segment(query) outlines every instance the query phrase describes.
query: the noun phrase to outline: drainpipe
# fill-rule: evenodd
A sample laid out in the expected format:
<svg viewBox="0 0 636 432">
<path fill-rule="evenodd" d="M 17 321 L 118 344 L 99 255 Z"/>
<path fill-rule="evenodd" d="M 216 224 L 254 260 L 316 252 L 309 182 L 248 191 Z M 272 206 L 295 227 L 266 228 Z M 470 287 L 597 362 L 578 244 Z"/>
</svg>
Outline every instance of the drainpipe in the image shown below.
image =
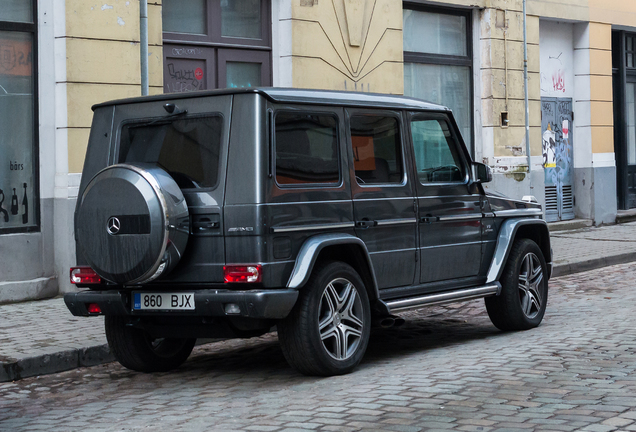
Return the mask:
<svg viewBox="0 0 636 432">
<path fill-rule="evenodd" d="M 147 0 L 140 0 L 140 55 L 141 77 L 141 94 L 144 96 L 149 94 L 148 73 L 148 23 Z"/>
<path fill-rule="evenodd" d="M 529 113 L 529 99 L 528 92 L 529 94 L 528 75 L 528 62 L 527 39 L 527 23 L 526 6 L 527 0 L 523 0 L 523 27 L 524 49 L 524 76 L 525 98 L 525 110 L 526 146 L 526 150 L 528 169 L 528 175 L 530 191 L 531 196 L 533 191 L 531 172 L 531 161 L 530 138 Z"/>
</svg>

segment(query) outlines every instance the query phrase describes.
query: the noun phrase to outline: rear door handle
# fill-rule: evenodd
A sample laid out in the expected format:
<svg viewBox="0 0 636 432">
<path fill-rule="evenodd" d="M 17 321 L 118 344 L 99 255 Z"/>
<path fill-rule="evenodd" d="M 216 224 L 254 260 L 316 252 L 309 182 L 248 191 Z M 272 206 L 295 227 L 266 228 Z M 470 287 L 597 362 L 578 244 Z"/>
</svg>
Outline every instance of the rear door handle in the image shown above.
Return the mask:
<svg viewBox="0 0 636 432">
<path fill-rule="evenodd" d="M 207 229 L 216 228 L 220 225 L 219 224 L 218 222 L 194 222 L 192 227 L 199 229 Z"/>
<path fill-rule="evenodd" d="M 377 221 L 373 221 L 361 220 L 363 221 L 358 221 L 356 222 L 356 226 L 359 228 L 367 228 L 377 226 Z"/>
<path fill-rule="evenodd" d="M 419 222 L 422 223 L 426 223 L 431 224 L 429 223 L 437 222 L 439 219 L 440 218 L 436 216 L 426 215 L 428 216 L 420 217 Z"/>
</svg>

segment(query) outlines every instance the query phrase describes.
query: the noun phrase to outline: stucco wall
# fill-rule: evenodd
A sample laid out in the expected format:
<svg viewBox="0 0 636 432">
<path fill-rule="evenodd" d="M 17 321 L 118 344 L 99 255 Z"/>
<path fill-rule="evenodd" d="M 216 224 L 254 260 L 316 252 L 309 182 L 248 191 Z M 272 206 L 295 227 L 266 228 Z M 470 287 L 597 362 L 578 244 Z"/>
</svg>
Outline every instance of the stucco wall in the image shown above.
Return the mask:
<svg viewBox="0 0 636 432">
<path fill-rule="evenodd" d="M 107 0 L 98 2 L 82 0 L 66 0 L 66 32 L 63 37 L 66 53 L 66 80 L 60 83 L 65 87 L 68 106 L 66 124 L 57 126 L 66 129 L 68 137 L 68 173 L 81 173 L 92 119 L 91 105 L 108 100 L 141 95 L 139 43 L 139 2 L 132 0 Z M 151 94 L 162 92 L 162 64 L 161 1 L 149 1 L 148 10 L 149 38 L 149 78 Z"/>
<path fill-rule="evenodd" d="M 293 86 L 298 87 L 403 94 L 403 78 L 402 2 L 397 0 L 293 0 L 292 5 L 292 62 Z"/>
</svg>

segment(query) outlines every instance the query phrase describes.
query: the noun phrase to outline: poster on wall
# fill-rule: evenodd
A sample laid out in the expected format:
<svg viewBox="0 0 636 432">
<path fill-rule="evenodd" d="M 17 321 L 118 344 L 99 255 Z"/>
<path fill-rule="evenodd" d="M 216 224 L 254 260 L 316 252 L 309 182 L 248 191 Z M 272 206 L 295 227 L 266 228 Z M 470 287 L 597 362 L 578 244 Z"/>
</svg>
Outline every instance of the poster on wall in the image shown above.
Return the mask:
<svg viewBox="0 0 636 432">
<path fill-rule="evenodd" d="M 32 35 L 27 33 L 0 31 L 0 232 L 9 229 L 13 230 L 32 227 L 38 225 L 34 210 L 35 196 L 34 135 L 33 62 Z"/>
</svg>

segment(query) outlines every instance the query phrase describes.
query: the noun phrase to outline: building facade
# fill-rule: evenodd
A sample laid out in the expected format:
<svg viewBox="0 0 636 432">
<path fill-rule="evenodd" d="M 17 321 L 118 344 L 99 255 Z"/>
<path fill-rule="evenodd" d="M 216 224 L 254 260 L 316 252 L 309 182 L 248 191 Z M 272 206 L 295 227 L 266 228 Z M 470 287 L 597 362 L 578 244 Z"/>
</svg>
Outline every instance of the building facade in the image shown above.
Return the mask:
<svg viewBox="0 0 636 432">
<path fill-rule="evenodd" d="M 177 0 L 148 0 L 150 94 L 230 87 L 278 86 L 404 94 L 451 106 L 473 157 L 493 167 L 494 181 L 486 186 L 512 196 L 534 195 L 544 206 L 548 220 L 564 220 L 575 217 L 591 219 L 597 224 L 614 223 L 618 209 L 636 208 L 636 3 L 632 0 L 527 0 L 528 94 L 530 154 L 526 152 L 523 0 Z M 68 282 L 68 269 L 74 262 L 73 213 L 92 117 L 91 104 L 140 94 L 139 0 L 6 0 L 0 14 L 0 302 L 49 297 L 73 289 Z"/>
</svg>

